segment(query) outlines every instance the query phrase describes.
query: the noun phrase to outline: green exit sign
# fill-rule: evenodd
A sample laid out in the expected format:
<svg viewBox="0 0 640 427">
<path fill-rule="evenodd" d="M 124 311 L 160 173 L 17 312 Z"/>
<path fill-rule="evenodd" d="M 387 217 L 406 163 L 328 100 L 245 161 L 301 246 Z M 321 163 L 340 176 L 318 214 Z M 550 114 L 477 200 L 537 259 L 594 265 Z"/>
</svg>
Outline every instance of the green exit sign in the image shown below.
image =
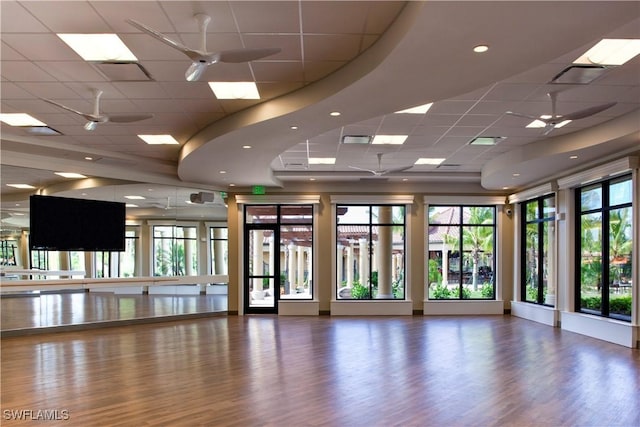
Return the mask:
<svg viewBox="0 0 640 427">
<path fill-rule="evenodd" d="M 260 185 L 254 185 L 252 189 L 252 194 L 257 195 L 264 195 L 266 192 L 266 190 L 264 186 Z"/>
</svg>

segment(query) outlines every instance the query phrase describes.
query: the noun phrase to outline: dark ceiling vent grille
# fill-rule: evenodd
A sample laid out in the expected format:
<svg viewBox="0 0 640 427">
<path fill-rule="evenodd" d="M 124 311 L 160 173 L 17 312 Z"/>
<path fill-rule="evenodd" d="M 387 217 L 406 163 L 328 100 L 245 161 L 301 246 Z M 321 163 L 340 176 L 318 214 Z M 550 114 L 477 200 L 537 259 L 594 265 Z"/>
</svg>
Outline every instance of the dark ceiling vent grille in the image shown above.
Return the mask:
<svg viewBox="0 0 640 427">
<path fill-rule="evenodd" d="M 96 62 L 91 64 L 110 81 L 115 82 L 120 82 L 129 81 L 133 82 L 148 81 L 154 81 L 150 74 L 142 65 L 137 62 L 130 62 L 107 61 L 103 62 Z"/>
<path fill-rule="evenodd" d="M 550 83 L 561 84 L 588 84 L 602 76 L 608 69 L 606 66 L 596 65 L 573 65 L 564 69 L 559 73 L 553 77 Z"/>
</svg>

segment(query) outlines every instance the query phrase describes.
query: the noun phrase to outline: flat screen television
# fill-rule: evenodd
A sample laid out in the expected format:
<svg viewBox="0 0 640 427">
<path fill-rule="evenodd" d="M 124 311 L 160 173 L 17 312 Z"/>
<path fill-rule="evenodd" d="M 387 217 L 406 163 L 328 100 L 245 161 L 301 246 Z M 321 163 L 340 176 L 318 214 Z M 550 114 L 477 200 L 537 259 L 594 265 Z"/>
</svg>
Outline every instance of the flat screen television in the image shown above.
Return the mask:
<svg viewBox="0 0 640 427">
<path fill-rule="evenodd" d="M 125 245 L 125 235 L 126 213 L 125 203 L 36 195 L 31 195 L 30 200 L 30 235 L 29 240 L 31 249 L 55 250 L 60 251 L 124 251 Z"/>
</svg>

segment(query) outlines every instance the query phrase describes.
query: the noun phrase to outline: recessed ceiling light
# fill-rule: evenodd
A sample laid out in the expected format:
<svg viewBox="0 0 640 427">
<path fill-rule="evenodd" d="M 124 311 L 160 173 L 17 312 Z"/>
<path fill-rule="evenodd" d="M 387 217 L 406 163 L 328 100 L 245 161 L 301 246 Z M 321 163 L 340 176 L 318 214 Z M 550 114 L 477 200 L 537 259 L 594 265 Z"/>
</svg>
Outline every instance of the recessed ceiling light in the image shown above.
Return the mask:
<svg viewBox="0 0 640 427">
<path fill-rule="evenodd" d="M 86 61 L 138 61 L 135 56 L 116 34 L 57 34 L 65 43 Z"/>
<path fill-rule="evenodd" d="M 309 181 L 314 181 L 317 179 L 315 178 L 309 178 Z"/>
<path fill-rule="evenodd" d="M 125 207 L 134 208 L 140 207 L 138 205 L 129 203 L 127 203 L 126 202 Z"/>
<path fill-rule="evenodd" d="M 68 172 L 55 172 L 55 174 L 66 178 L 73 179 L 87 178 L 86 176 L 78 173 Z"/>
<path fill-rule="evenodd" d="M 250 145 L 243 145 L 242 148 L 245 149 L 250 149 L 253 147 Z"/>
<path fill-rule="evenodd" d="M 576 159 L 579 157 L 576 155 L 572 155 L 568 158 L 571 159 Z"/>
<path fill-rule="evenodd" d="M 403 178 L 402 181 L 404 182 L 408 181 L 408 178 Z"/>
<path fill-rule="evenodd" d="M 87 156 L 83 158 L 88 161 L 94 160 L 93 159 L 93 157 Z"/>
<path fill-rule="evenodd" d="M 504 190 L 506 190 L 510 188 L 506 186 L 505 186 L 501 188 Z"/>
<path fill-rule="evenodd" d="M 445 161 L 447 159 L 443 158 L 420 158 L 413 164 L 418 165 L 438 165 Z"/>
<path fill-rule="evenodd" d="M 26 184 L 6 184 L 7 186 L 20 189 L 33 189 L 36 187 Z"/>
<path fill-rule="evenodd" d="M 432 107 L 433 103 L 430 103 L 422 105 L 403 110 L 395 112 L 395 114 L 425 114 Z"/>
<path fill-rule="evenodd" d="M 214 93 L 217 99 L 261 99 L 255 82 L 209 82 L 209 86 Z"/>
<path fill-rule="evenodd" d="M 221 174 L 225 174 L 228 172 L 225 170 L 220 170 L 219 173 Z"/>
<path fill-rule="evenodd" d="M 574 64 L 591 64 L 617 66 L 624 64 L 640 53 L 640 39 L 603 39 L 574 61 Z"/>
<path fill-rule="evenodd" d="M 331 115 L 329 116 L 333 116 L 336 117 L 341 115 L 341 113 L 337 111 L 335 111 L 328 113 Z"/>
<path fill-rule="evenodd" d="M 377 145 L 387 144 L 388 145 L 400 145 L 404 143 L 409 135 L 375 135 L 373 139 L 372 144 Z"/>
<path fill-rule="evenodd" d="M 25 127 L 26 126 L 46 126 L 46 124 L 25 113 L 0 113 L 0 121 L 1 121 L 11 126 Z"/>
<path fill-rule="evenodd" d="M 309 158 L 308 159 L 308 163 L 311 164 L 335 164 L 336 158 L 315 158 L 311 157 Z"/>
<path fill-rule="evenodd" d="M 478 45 L 473 48 L 473 50 L 474 52 L 479 53 L 483 53 L 488 51 L 489 50 L 489 46 L 487 45 Z"/>
<path fill-rule="evenodd" d="M 150 145 L 179 145 L 179 142 L 175 138 L 170 135 L 166 134 L 159 134 L 157 135 L 139 135 L 137 136 Z"/>
<path fill-rule="evenodd" d="M 490 137 L 484 136 L 486 137 L 477 137 L 470 141 L 468 145 L 472 145 L 489 146 L 495 145 L 504 137 Z"/>
<path fill-rule="evenodd" d="M 293 125 L 295 126 L 290 126 L 290 129 L 293 130 L 298 130 L 298 126 Z"/>
<path fill-rule="evenodd" d="M 146 199 L 145 197 L 136 195 L 127 195 L 129 196 L 124 196 L 124 198 L 132 200 L 142 200 Z"/>
<path fill-rule="evenodd" d="M 513 173 L 513 177 L 519 177 L 520 175 L 520 173 Z"/>
<path fill-rule="evenodd" d="M 366 144 L 364 145 L 371 143 L 373 137 L 369 135 L 344 135 L 342 138 L 342 143 L 345 144 Z"/>
<path fill-rule="evenodd" d="M 234 183 L 230 183 L 229 185 L 230 187 L 234 187 L 236 185 Z"/>
</svg>

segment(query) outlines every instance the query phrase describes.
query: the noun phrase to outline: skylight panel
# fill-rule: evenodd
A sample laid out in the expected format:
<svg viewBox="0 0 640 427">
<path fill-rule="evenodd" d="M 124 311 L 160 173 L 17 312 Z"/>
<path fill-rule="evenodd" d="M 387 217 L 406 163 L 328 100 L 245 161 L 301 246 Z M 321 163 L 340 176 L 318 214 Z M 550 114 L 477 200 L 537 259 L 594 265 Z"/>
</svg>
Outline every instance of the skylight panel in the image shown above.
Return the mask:
<svg viewBox="0 0 640 427">
<path fill-rule="evenodd" d="M 592 64 L 616 66 L 622 65 L 630 60 L 640 53 L 640 39 L 603 39 L 574 61 L 574 64 Z"/>
</svg>

